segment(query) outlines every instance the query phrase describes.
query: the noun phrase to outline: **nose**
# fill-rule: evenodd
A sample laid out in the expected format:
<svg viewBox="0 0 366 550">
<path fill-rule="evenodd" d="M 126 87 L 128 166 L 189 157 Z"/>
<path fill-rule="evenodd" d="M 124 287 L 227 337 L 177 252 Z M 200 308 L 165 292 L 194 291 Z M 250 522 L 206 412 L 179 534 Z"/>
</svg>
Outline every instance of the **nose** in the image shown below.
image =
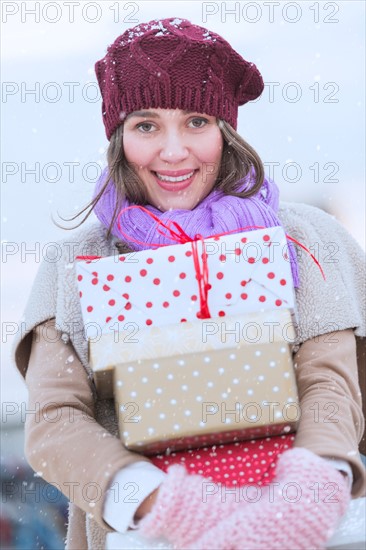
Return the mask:
<svg viewBox="0 0 366 550">
<path fill-rule="evenodd" d="M 173 164 L 176 164 L 184 160 L 189 156 L 189 152 L 185 140 L 184 135 L 178 131 L 170 131 L 166 133 L 161 142 L 161 146 L 159 156 L 162 161 Z"/>
</svg>

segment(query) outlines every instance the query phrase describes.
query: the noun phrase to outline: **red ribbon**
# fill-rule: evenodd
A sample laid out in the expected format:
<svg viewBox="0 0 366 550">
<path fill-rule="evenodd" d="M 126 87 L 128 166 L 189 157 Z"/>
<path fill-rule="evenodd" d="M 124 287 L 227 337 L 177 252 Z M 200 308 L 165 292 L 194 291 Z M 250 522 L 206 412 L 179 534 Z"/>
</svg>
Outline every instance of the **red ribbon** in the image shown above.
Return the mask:
<svg viewBox="0 0 366 550">
<path fill-rule="evenodd" d="M 76 256 L 76 259 L 80 260 L 91 261 L 95 260 L 100 259 L 103 257 L 101 256 L 89 256 L 85 255 L 87 256 Z"/>
<path fill-rule="evenodd" d="M 205 248 L 205 244 L 204 239 L 202 235 L 196 235 L 197 240 L 192 240 L 191 243 L 192 250 L 195 270 L 199 288 L 200 310 L 197 314 L 197 317 L 201 319 L 211 318 L 211 316 L 208 305 L 208 293 L 211 287 L 211 286 L 208 282 L 209 277 L 208 264 L 207 260 L 208 256 Z M 198 240 L 200 240 L 202 244 L 202 269 L 200 268 L 200 264 L 198 252 Z"/>
</svg>

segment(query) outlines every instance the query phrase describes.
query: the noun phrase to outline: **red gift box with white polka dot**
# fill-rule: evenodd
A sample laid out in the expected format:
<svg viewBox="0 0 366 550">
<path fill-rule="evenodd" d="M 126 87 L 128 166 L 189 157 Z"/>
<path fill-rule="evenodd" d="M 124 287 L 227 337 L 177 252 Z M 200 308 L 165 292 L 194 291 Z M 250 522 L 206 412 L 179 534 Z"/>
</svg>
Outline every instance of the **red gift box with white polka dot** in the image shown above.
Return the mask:
<svg viewBox="0 0 366 550">
<path fill-rule="evenodd" d="M 197 449 L 191 449 L 187 451 L 170 452 L 149 457 L 156 466 L 165 471 L 173 464 L 183 464 L 190 474 L 199 474 L 215 484 L 221 484 L 227 487 L 241 487 L 245 485 L 256 485 L 261 486 L 272 482 L 276 473 L 276 466 L 279 456 L 293 446 L 295 436 L 290 434 L 232 443 L 209 446 Z M 256 499 L 256 494 L 247 493 L 242 496 L 248 499 Z M 207 485 L 206 490 L 208 495 L 218 488 Z"/>
<path fill-rule="evenodd" d="M 202 242 L 195 243 L 199 254 L 195 257 L 193 243 L 164 246 L 157 249 L 92 260 L 79 260 L 76 265 L 78 286 L 87 338 L 95 338 L 101 334 L 120 331 L 129 323 L 134 323 L 135 327 L 160 326 L 187 321 L 194 321 L 202 317 L 202 296 L 199 291 L 199 279 L 203 272 L 209 283 L 207 297 L 208 317 L 222 317 L 253 311 L 261 311 L 281 308 L 294 309 L 294 297 L 292 276 L 285 233 L 281 226 L 204 239 L 207 262 L 204 266 Z"/>
</svg>

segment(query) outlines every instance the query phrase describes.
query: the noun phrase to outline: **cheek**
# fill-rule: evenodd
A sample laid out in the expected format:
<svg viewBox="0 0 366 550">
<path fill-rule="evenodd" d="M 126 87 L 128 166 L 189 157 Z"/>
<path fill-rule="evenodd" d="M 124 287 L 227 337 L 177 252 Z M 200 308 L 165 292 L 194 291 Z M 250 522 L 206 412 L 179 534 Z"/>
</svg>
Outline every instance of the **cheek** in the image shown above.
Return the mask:
<svg viewBox="0 0 366 550">
<path fill-rule="evenodd" d="M 208 136 L 204 143 L 204 145 L 201 150 L 202 152 L 202 160 L 212 163 L 216 164 L 218 170 L 221 158 L 223 149 L 223 140 L 220 130 L 218 133 L 214 133 L 212 136 Z"/>
<path fill-rule="evenodd" d="M 134 164 L 136 169 L 139 170 L 143 169 L 149 162 L 151 156 L 148 147 L 141 145 L 141 141 L 133 137 L 127 135 L 123 141 L 123 148 L 124 154 L 127 160 L 130 164 Z"/>
<path fill-rule="evenodd" d="M 132 140 L 126 137 L 123 141 L 123 152 L 128 162 L 134 162 L 137 156 L 137 148 Z"/>
</svg>

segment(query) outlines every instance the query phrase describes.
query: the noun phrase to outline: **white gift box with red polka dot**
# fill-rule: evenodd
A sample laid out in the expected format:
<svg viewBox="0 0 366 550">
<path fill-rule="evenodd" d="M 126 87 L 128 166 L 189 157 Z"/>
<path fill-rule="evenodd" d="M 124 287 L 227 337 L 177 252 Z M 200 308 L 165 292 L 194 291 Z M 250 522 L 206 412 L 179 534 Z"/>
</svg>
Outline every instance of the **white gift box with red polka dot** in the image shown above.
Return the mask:
<svg viewBox="0 0 366 550">
<path fill-rule="evenodd" d="M 187 321 L 195 321 L 199 317 L 201 305 L 191 243 L 187 243 L 94 260 L 80 260 L 76 267 L 81 304 L 86 335 L 90 339 L 95 339 L 102 334 L 121 331 L 127 326 L 141 328 L 149 326 L 160 326 Z M 208 282 L 211 286 L 207 299 L 210 317 L 215 318 L 240 314 L 251 311 L 261 311 L 285 307 L 290 310 L 294 308 L 294 296 L 292 276 L 285 233 L 280 226 L 253 231 L 205 239 L 205 250 L 207 254 Z M 202 244 L 198 241 L 199 261 L 202 257 Z"/>
</svg>

